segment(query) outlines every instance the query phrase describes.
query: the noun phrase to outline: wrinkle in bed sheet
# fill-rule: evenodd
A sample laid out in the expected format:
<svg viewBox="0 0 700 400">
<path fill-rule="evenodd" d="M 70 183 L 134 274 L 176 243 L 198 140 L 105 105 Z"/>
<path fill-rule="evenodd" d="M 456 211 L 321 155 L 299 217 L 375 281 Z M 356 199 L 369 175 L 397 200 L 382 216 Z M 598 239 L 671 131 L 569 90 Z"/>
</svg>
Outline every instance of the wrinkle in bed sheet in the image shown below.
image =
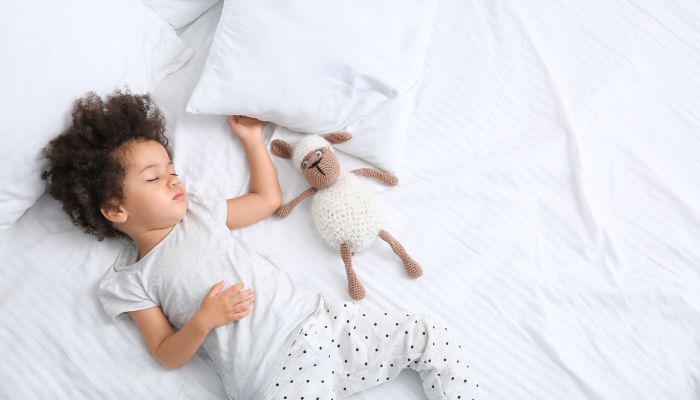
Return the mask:
<svg viewBox="0 0 700 400">
<path fill-rule="evenodd" d="M 356 271 L 368 291 L 362 307 L 428 313 L 446 321 L 470 355 L 484 398 L 530 400 L 698 399 L 700 375 L 700 187 L 697 183 L 700 148 L 700 5 L 690 0 L 671 2 L 619 0 L 566 3 L 548 0 L 526 5 L 510 0 L 442 0 L 406 144 L 399 186 L 389 188 L 368 180 L 364 182 L 384 209 L 385 226 L 425 268 L 423 278 L 407 280 L 391 249 L 378 243 L 355 257 Z M 108 261 L 118 250 L 118 243 L 95 243 L 74 230 L 53 200 L 43 197 L 0 242 L 0 351 L 8 362 L 0 363 L 0 376 L 11 384 L 0 386 L 0 397 L 224 399 L 220 383 L 199 357 L 178 371 L 162 371 L 146 352 L 134 324 L 111 325 L 99 311 L 94 289 Z M 302 202 L 285 220 L 271 219 L 231 234 L 294 275 L 305 286 L 345 301 L 346 280 L 338 252 L 328 247 L 315 232 L 307 203 Z M 178 71 L 160 88 L 172 127 L 178 156 L 191 179 L 211 188 L 224 176 L 232 194 L 245 184 L 244 163 L 222 124 L 178 113 L 197 77 L 197 59 L 190 68 Z M 352 397 L 356 399 L 424 399 L 416 374 L 404 372 L 396 380 Z M 286 201 L 305 189 L 305 182 L 286 160 L 274 159 Z M 201 56 L 208 32 L 196 23 L 182 31 Z M 344 170 L 366 165 L 362 161 L 339 153 Z M 198 19 L 215 25 L 220 6 Z M 272 137 L 297 139 L 271 126 Z M 37 293 L 51 300 L 35 306 Z M 197 141 L 197 134 L 209 134 L 206 140 Z"/>
</svg>

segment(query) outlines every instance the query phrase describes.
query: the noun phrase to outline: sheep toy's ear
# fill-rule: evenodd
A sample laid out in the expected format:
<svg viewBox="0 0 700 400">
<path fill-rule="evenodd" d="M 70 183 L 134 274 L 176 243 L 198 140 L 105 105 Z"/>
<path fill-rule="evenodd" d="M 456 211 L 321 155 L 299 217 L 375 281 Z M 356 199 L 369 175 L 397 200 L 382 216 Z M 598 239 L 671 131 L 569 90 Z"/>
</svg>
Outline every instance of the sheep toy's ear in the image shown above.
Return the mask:
<svg viewBox="0 0 700 400">
<path fill-rule="evenodd" d="M 288 143 L 283 140 L 279 139 L 274 139 L 271 144 L 271 150 L 272 154 L 285 159 L 291 159 L 293 153 L 293 149 Z"/>
<path fill-rule="evenodd" d="M 351 139 L 352 138 L 352 134 L 348 132 L 333 132 L 335 133 L 330 133 L 323 135 L 324 139 L 326 139 L 329 143 L 334 144 L 342 143 L 347 141 Z"/>
</svg>

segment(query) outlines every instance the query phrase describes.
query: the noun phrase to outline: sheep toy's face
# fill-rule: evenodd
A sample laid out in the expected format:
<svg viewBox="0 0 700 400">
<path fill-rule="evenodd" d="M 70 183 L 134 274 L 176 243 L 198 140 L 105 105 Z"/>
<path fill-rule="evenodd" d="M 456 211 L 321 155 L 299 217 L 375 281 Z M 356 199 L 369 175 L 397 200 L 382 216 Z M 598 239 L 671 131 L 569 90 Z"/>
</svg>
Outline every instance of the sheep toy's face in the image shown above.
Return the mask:
<svg viewBox="0 0 700 400">
<path fill-rule="evenodd" d="M 270 150 L 272 154 L 285 159 L 291 159 L 295 167 L 300 169 L 304 177 L 314 188 L 319 189 L 326 188 L 334 184 L 340 175 L 340 167 L 339 162 L 335 154 L 331 148 L 331 145 L 345 142 L 351 139 L 352 135 L 348 132 L 336 132 L 326 134 L 322 136 L 312 135 L 308 135 L 293 147 L 285 141 L 281 139 L 276 139 L 272 141 Z"/>
<path fill-rule="evenodd" d="M 339 175 L 340 171 L 339 161 L 332 150 L 328 146 L 310 151 L 303 159 L 300 166 L 302 172 L 306 180 L 314 187 L 318 189 L 322 189 L 330 186 L 335 183 Z"/>
</svg>

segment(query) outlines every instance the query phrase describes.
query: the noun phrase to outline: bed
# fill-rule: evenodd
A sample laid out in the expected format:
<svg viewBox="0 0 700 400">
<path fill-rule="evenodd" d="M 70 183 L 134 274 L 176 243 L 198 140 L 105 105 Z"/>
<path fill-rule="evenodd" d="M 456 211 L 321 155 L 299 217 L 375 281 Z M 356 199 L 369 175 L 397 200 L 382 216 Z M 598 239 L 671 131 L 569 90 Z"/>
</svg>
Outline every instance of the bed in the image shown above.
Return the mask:
<svg viewBox="0 0 700 400">
<path fill-rule="evenodd" d="M 425 312 L 445 320 L 468 351 L 485 399 L 700 399 L 700 195 L 700 95 L 700 5 L 691 1 L 670 2 L 634 0 L 578 2 L 440 1 L 407 135 L 396 188 L 364 181 L 383 208 L 387 228 L 423 266 L 424 277 L 409 281 L 391 250 L 379 243 L 354 257 L 356 270 L 368 292 L 363 307 Z M 149 355 L 134 323 L 111 323 L 95 295 L 98 282 L 124 243 L 116 240 L 97 241 L 73 227 L 56 201 L 45 193 L 0 237 L 0 398 L 226 399 L 219 377 L 198 357 L 178 370 L 165 370 Z M 176 32 L 194 54 L 180 69 L 170 72 L 152 91 L 165 115 L 179 172 L 191 190 L 229 197 L 246 192 L 247 172 L 244 156 L 222 116 L 186 113 L 185 106 L 202 69 L 222 7 L 219 2 Z M 299 282 L 333 299 L 348 301 L 345 275 L 339 255 L 315 233 L 307 201 L 284 219 L 271 218 L 231 234 L 291 273 Z M 397 379 L 357 395 L 356 399 L 424 399 L 416 373 L 404 371 Z M 286 202 L 306 188 L 301 175 L 285 160 L 273 157 Z M 292 138 L 290 131 L 267 123 L 266 140 Z M 367 165 L 364 160 L 340 152 L 343 168 Z"/>
</svg>

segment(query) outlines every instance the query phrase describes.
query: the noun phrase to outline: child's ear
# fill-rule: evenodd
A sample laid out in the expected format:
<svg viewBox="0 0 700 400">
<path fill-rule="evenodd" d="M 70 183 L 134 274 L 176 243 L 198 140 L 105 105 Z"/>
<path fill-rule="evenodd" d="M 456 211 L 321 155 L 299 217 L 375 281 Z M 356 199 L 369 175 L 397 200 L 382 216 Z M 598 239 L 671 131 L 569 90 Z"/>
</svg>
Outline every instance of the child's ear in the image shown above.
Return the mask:
<svg viewBox="0 0 700 400">
<path fill-rule="evenodd" d="M 342 143 L 347 141 L 351 139 L 352 138 L 352 134 L 348 132 L 333 132 L 335 133 L 330 133 L 323 135 L 324 139 L 326 139 L 329 143 L 334 144 Z"/>
<path fill-rule="evenodd" d="M 285 159 L 291 159 L 293 153 L 293 149 L 288 143 L 283 140 L 279 139 L 274 139 L 271 144 L 271 150 L 272 154 Z"/>
<path fill-rule="evenodd" d="M 115 205 L 107 205 L 100 208 L 102 215 L 109 221 L 113 223 L 124 223 L 127 219 L 127 213 L 125 209 L 120 205 Z"/>
</svg>

